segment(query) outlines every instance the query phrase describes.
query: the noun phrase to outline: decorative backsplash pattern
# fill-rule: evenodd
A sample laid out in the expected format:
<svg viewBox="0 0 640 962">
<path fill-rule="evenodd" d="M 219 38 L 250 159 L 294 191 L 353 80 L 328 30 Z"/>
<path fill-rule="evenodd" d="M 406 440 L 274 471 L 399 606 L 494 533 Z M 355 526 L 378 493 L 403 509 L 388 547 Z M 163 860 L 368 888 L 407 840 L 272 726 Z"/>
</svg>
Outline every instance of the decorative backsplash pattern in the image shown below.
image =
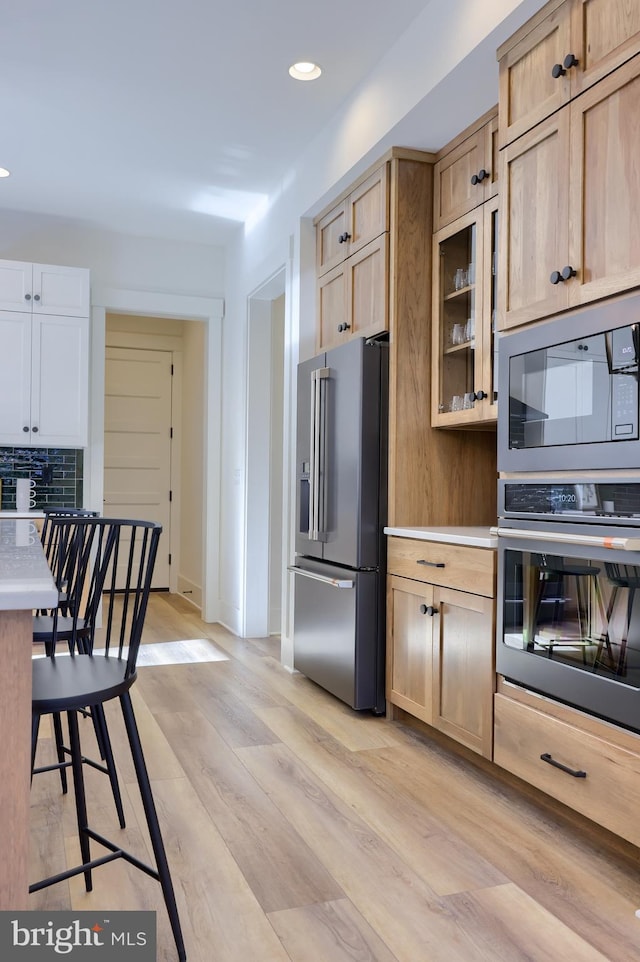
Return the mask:
<svg viewBox="0 0 640 962">
<path fill-rule="evenodd" d="M 36 509 L 47 507 L 83 507 L 83 450 L 76 450 L 51 448 L 47 449 L 11 447 L 0 447 L 0 478 L 1 484 L 0 510 L 13 510 L 16 505 L 16 478 L 31 478 L 35 480 L 35 493 Z"/>
</svg>

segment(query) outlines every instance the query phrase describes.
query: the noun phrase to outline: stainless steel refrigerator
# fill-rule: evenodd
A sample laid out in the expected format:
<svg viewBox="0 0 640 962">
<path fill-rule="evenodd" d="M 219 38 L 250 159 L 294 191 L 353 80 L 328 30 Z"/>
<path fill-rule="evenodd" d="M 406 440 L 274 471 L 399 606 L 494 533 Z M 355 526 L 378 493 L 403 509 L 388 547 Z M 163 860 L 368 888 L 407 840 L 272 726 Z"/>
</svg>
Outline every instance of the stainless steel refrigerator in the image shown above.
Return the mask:
<svg viewBox="0 0 640 962">
<path fill-rule="evenodd" d="M 387 492 L 387 442 L 388 346 L 385 341 L 355 339 L 298 365 L 297 452 L 297 523 L 294 594 L 294 667 L 353 708 L 384 712 L 385 592 L 385 535 Z"/>
</svg>

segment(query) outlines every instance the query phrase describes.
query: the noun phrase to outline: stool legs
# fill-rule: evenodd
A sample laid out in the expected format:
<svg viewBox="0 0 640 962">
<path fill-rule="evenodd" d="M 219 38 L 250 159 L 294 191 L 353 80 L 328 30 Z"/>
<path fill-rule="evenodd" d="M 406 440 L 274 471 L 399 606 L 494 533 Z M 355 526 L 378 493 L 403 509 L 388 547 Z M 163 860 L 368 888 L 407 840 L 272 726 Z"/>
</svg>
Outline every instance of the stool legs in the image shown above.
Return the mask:
<svg viewBox="0 0 640 962">
<path fill-rule="evenodd" d="M 186 962 L 186 953 L 177 908 L 174 891 L 148 775 L 130 696 L 128 691 L 120 696 L 122 711 L 144 809 L 160 882 L 176 945 L 180 962 Z"/>
</svg>

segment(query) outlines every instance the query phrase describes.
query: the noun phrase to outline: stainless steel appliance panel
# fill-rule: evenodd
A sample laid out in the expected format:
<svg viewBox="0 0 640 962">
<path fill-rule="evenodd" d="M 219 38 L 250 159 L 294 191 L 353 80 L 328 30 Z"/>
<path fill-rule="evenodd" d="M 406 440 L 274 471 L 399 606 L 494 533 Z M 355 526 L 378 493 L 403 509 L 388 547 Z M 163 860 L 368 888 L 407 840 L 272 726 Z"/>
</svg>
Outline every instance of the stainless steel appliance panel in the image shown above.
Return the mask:
<svg viewBox="0 0 640 962">
<path fill-rule="evenodd" d="M 590 306 L 499 337 L 498 469 L 503 473 L 596 469 L 626 469 L 640 467 L 640 428 L 638 379 L 640 355 L 640 296 L 636 294 Z"/>
<path fill-rule="evenodd" d="M 381 621 L 385 618 L 382 600 L 384 588 L 379 573 L 372 571 L 356 571 L 299 558 L 291 569 L 295 575 L 294 632 L 294 667 L 353 708 L 384 712 L 384 633 Z"/>
<path fill-rule="evenodd" d="M 296 554 L 358 568 L 376 568 L 379 563 L 381 538 L 386 502 L 386 392 L 387 362 L 386 345 L 356 339 L 299 365 L 298 373 L 297 470 L 297 513 Z"/>
<path fill-rule="evenodd" d="M 631 526 L 603 527 L 566 521 L 555 524 L 527 520 L 502 522 L 499 528 L 496 670 L 511 681 L 612 722 L 640 731 L 640 530 Z"/>
<path fill-rule="evenodd" d="M 326 365 L 330 372 L 327 395 L 326 480 L 326 528 L 323 557 L 327 561 L 357 568 L 375 568 L 379 562 L 379 542 L 382 525 L 380 500 L 382 463 L 380 438 L 381 426 L 381 360 L 387 346 L 376 343 L 368 344 L 361 338 L 327 352 Z"/>
</svg>

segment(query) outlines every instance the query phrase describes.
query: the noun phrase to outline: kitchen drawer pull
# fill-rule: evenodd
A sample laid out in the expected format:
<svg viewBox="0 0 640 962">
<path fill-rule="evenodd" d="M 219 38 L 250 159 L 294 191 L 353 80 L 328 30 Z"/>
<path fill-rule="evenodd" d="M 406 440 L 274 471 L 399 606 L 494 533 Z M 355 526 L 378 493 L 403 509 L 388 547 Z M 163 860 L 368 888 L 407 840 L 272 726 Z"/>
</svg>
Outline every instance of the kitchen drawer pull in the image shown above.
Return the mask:
<svg viewBox="0 0 640 962">
<path fill-rule="evenodd" d="M 424 559 L 420 559 L 415 562 L 420 565 L 436 567 L 437 568 L 444 568 L 446 563 L 440 562 L 432 562 Z"/>
<path fill-rule="evenodd" d="M 585 771 L 572 769 L 555 760 L 549 753 L 543 753 L 540 757 L 541 760 L 559 769 L 576 778 L 586 778 L 587 774 Z"/>
</svg>

